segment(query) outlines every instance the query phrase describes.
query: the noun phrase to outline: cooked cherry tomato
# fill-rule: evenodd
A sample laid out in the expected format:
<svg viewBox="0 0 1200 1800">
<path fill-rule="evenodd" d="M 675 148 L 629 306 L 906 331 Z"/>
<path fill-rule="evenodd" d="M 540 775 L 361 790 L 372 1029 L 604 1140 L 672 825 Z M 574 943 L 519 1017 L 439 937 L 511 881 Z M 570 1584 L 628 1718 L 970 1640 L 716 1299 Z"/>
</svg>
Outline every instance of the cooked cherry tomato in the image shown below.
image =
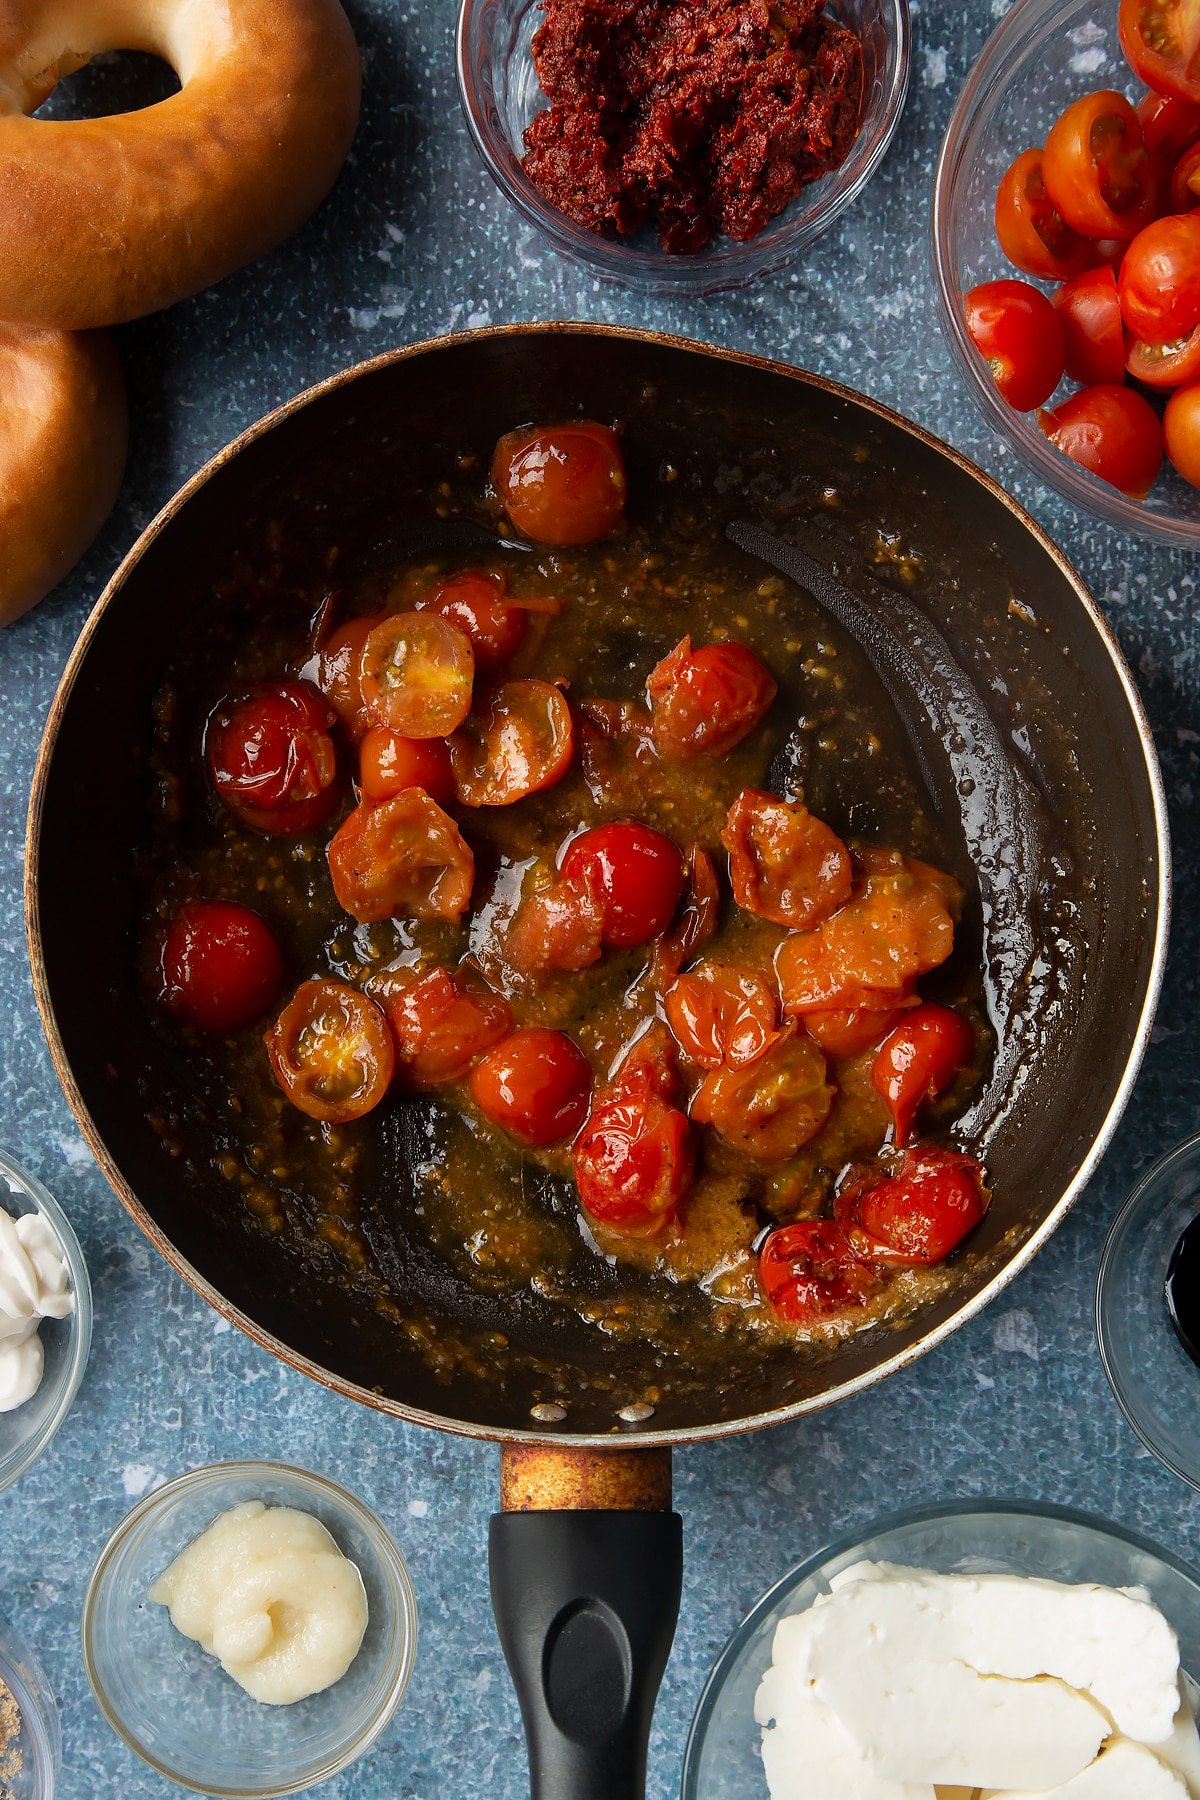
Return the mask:
<svg viewBox="0 0 1200 1800">
<path fill-rule="evenodd" d="M 381 1102 L 391 1082 L 394 1065 L 393 1042 L 383 1010 L 368 996 L 339 981 L 326 978 L 302 983 L 264 1040 L 276 1079 L 292 1104 L 312 1118 L 331 1124 L 360 1118 Z"/>
<path fill-rule="evenodd" d="M 724 962 L 702 961 L 676 979 L 664 998 L 667 1021 L 685 1059 L 704 1068 L 743 1067 L 759 1058 L 779 1037 L 777 999 L 765 976 L 750 968 Z"/>
<path fill-rule="evenodd" d="M 474 858 L 454 823 L 423 789 L 412 787 L 376 805 L 361 802 L 339 828 L 330 842 L 328 856 L 335 896 L 343 909 L 361 922 L 376 922 L 395 917 L 459 919 L 469 904 L 474 877 Z"/>
<path fill-rule="evenodd" d="M 369 634 L 388 616 L 381 612 L 351 619 L 327 635 L 313 652 L 301 671 L 325 696 L 352 738 L 357 739 L 372 724 L 372 717 L 363 700 L 361 682 L 362 655 Z"/>
<path fill-rule="evenodd" d="M 527 1027 L 514 1032 L 488 1052 L 476 1066 L 470 1078 L 471 1091 L 482 1112 L 508 1132 L 534 1147 L 548 1146 L 575 1137 L 588 1115 L 592 1081 L 591 1066 L 573 1039 L 563 1031 Z"/>
<path fill-rule="evenodd" d="M 772 1231 L 763 1242 L 759 1254 L 759 1280 L 765 1296 L 779 1318 L 802 1325 L 859 1309 L 882 1286 L 882 1272 L 858 1256 L 846 1231 L 835 1222 L 822 1219 L 792 1223 Z"/>
<path fill-rule="evenodd" d="M 1183 478 L 1195 487 L 1200 487 L 1200 382 L 1176 390 L 1168 401 L 1163 422 L 1166 451 L 1173 465 Z"/>
<path fill-rule="evenodd" d="M 1123 320 L 1135 337 L 1147 342 L 1163 344 L 1187 337 L 1200 323 L 1200 214 L 1183 213 L 1158 219 L 1139 233 L 1129 245 L 1119 276 L 1119 296 Z"/>
<path fill-rule="evenodd" d="M 1114 90 L 1100 90 L 1077 99 L 1050 129 L 1043 151 L 1043 180 L 1052 202 L 1066 223 L 1086 237 L 1130 240 L 1152 217 L 1157 198 L 1158 172 L 1144 148 L 1140 121 L 1128 98 Z"/>
<path fill-rule="evenodd" d="M 259 1016 L 276 996 L 283 977 L 283 962 L 274 936 L 258 914 L 236 903 L 197 899 L 181 906 L 170 922 L 162 948 L 160 963 L 160 1001 L 167 1010 L 204 1031 L 227 1032 L 246 1025 Z"/>
<path fill-rule="evenodd" d="M 668 927 L 683 892 L 684 874 L 681 854 L 673 840 L 637 820 L 624 820 L 587 830 L 569 844 L 561 865 L 563 878 L 578 889 L 588 888 L 599 897 L 602 910 L 602 941 L 606 947 L 626 948 L 646 943 Z"/>
<path fill-rule="evenodd" d="M 451 740 L 450 750 L 457 796 L 462 804 L 474 807 L 509 805 L 560 780 L 570 767 L 574 746 L 574 730 L 570 709 L 560 688 L 542 680 L 520 679 L 506 682 L 488 694 Z"/>
<path fill-rule="evenodd" d="M 834 1091 L 826 1082 L 826 1065 L 822 1052 L 808 1035 L 788 1025 L 765 1052 L 746 1067 L 719 1067 L 706 1075 L 691 1102 L 690 1115 L 694 1122 L 711 1125 L 727 1143 L 754 1159 L 783 1161 L 793 1156 L 824 1126 L 833 1105 Z"/>
<path fill-rule="evenodd" d="M 492 990 L 469 964 L 453 972 L 437 966 L 422 974 L 402 970 L 379 976 L 373 989 L 384 1008 L 392 1031 L 399 1071 L 410 1086 L 421 1088 L 438 1086 L 464 1079 L 481 1056 L 512 1032 L 512 1012 L 503 997 Z"/>
<path fill-rule="evenodd" d="M 579 546 L 610 535 L 622 522 L 628 488 L 619 440 L 613 429 L 590 421 L 579 421 L 551 427 L 532 427 L 505 434 L 496 445 L 491 472 L 493 486 L 513 525 L 531 540 L 555 546 Z"/>
<path fill-rule="evenodd" d="M 748 648 L 733 640 L 694 647 L 687 636 L 651 671 L 647 685 L 654 741 L 661 755 L 676 761 L 699 755 L 721 756 L 748 735 L 765 716 L 778 690 L 770 673 Z"/>
<path fill-rule="evenodd" d="M 336 715 L 324 697 L 306 682 L 262 685 L 221 702 L 208 722 L 205 741 L 210 774 L 221 802 L 243 823 L 265 834 L 291 835 L 304 832 L 323 822 L 338 804 L 337 755 L 329 729 Z"/>
<path fill-rule="evenodd" d="M 744 909 L 778 924 L 802 930 L 821 922 L 849 900 L 854 875 L 849 852 L 833 831 L 798 801 L 790 802 L 758 790 L 742 789 L 731 807 L 720 837 L 729 855 L 729 873 L 735 900 Z"/>
<path fill-rule="evenodd" d="M 518 974 L 533 978 L 560 971 L 577 971 L 596 962 L 602 956 L 603 899 L 590 878 L 577 883 L 560 878 L 533 890 L 522 899 L 503 939 L 504 960 Z"/>
<path fill-rule="evenodd" d="M 874 1089 L 886 1103 L 893 1122 L 894 1143 L 904 1146 L 910 1137 L 913 1120 L 919 1107 L 945 1089 L 972 1057 L 975 1036 L 969 1023 L 958 1013 L 933 1003 L 925 1003 L 912 1010 L 881 1044 L 870 1075 Z"/>
<path fill-rule="evenodd" d="M 391 615 L 369 633 L 361 657 L 361 684 L 363 700 L 374 719 L 405 736 L 417 739 L 449 737 L 470 711 L 474 672 L 474 658 L 470 640 L 460 627 L 436 613 L 410 612 Z"/>
<path fill-rule="evenodd" d="M 1137 498 L 1143 497 L 1153 484 L 1161 466 L 1163 450 L 1162 431 L 1157 414 L 1143 396 L 1128 388 L 1104 384 L 1078 390 L 1052 410 L 1038 412 L 1038 424 L 1059 450 L 1113 486 Z"/>
<path fill-rule="evenodd" d="M 663 1227 L 674 1216 L 691 1183 L 693 1171 L 692 1135 L 686 1116 L 672 1105 L 662 1090 L 666 1079 L 652 1058 L 636 1053 L 598 1095 L 573 1149 L 573 1170 L 581 1202 L 590 1217 L 611 1230 L 633 1235 L 650 1235 Z"/>
<path fill-rule="evenodd" d="M 1182 99 L 1175 95 L 1149 92 L 1138 103 L 1137 110 L 1146 149 L 1151 156 L 1160 156 L 1173 162 L 1200 140 L 1200 97 L 1195 101 Z"/>
<path fill-rule="evenodd" d="M 1043 179 L 1041 149 L 1030 149 L 1018 156 L 1000 181 L 995 206 L 995 226 L 1000 247 L 1009 261 L 1025 273 L 1040 279 L 1062 281 L 1090 266 L 1095 251 L 1092 243 L 1067 225 L 1048 196 Z"/>
<path fill-rule="evenodd" d="M 926 1265 L 942 1262 L 983 1218 L 989 1202 L 982 1167 L 975 1158 L 939 1148 L 920 1146 L 906 1150 L 898 1174 L 881 1178 L 876 1170 L 850 1181 L 835 1199 L 835 1213 L 861 1251 L 884 1262 Z"/>
<path fill-rule="evenodd" d="M 374 804 L 391 798 L 409 787 L 420 787 L 441 806 L 454 798 L 454 784 L 449 747 L 444 740 L 407 738 L 383 726 L 374 726 L 365 734 L 360 745 L 360 786 L 364 799 Z"/>
<path fill-rule="evenodd" d="M 715 935 L 719 923 L 720 893 L 715 867 L 707 851 L 701 845 L 692 845 L 687 854 L 687 877 L 683 902 L 668 930 L 655 941 L 653 981 L 660 986 L 673 979 L 687 962 Z"/>
<path fill-rule="evenodd" d="M 1171 213 L 1186 214 L 1200 202 L 1200 142 L 1182 152 L 1171 175 L 1169 186 L 1169 205 Z"/>
<path fill-rule="evenodd" d="M 1043 403 L 1061 380 L 1064 367 L 1064 337 L 1058 316 L 1047 297 L 1028 283 L 1005 279 L 978 285 L 964 296 L 967 332 L 988 365 L 998 391 L 1009 404 L 1019 411 L 1028 411 Z"/>
<path fill-rule="evenodd" d="M 904 1016 L 903 1008 L 894 1004 L 895 994 L 872 995 L 864 991 L 860 1004 L 849 1008 L 808 1010 L 803 1016 L 804 1026 L 828 1057 L 838 1060 L 849 1059 L 879 1044 Z"/>
<path fill-rule="evenodd" d="M 1125 341 L 1116 281 L 1110 267 L 1090 269 L 1064 283 L 1051 298 L 1062 327 L 1066 374 L 1073 380 L 1089 386 L 1098 383 L 1115 384 L 1123 383 L 1125 368 Z"/>
<path fill-rule="evenodd" d="M 1132 340 L 1128 343 L 1126 365 L 1129 373 L 1136 379 L 1152 387 L 1163 388 L 1177 387 L 1200 376 L 1200 325 L 1187 337 L 1174 343 L 1152 344 Z"/>
<path fill-rule="evenodd" d="M 1120 45 L 1134 73 L 1151 89 L 1187 102 L 1200 103 L 1200 9 L 1195 0 L 1121 0 L 1118 18 Z"/>
<path fill-rule="evenodd" d="M 504 601 L 507 585 L 504 574 L 467 570 L 446 580 L 431 593 L 415 602 L 416 609 L 433 611 L 463 630 L 470 640 L 477 669 L 492 672 L 511 659 L 523 640 L 527 626 L 527 613 L 523 608 Z"/>
</svg>

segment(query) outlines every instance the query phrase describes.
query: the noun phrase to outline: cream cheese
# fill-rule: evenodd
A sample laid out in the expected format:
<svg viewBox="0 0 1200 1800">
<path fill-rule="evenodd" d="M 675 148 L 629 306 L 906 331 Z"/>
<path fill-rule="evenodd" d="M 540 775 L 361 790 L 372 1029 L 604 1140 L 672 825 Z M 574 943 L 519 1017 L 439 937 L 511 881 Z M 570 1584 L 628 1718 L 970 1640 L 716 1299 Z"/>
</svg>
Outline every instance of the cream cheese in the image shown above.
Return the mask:
<svg viewBox="0 0 1200 1800">
<path fill-rule="evenodd" d="M 69 1273 L 58 1236 L 45 1216 L 36 1212 L 13 1217 L 0 1207 L 0 1413 L 12 1411 L 32 1398 L 40 1385 L 44 1368 L 44 1353 L 38 1332 L 42 1320 L 66 1318 L 74 1309 L 74 1297 L 69 1288 Z"/>
</svg>

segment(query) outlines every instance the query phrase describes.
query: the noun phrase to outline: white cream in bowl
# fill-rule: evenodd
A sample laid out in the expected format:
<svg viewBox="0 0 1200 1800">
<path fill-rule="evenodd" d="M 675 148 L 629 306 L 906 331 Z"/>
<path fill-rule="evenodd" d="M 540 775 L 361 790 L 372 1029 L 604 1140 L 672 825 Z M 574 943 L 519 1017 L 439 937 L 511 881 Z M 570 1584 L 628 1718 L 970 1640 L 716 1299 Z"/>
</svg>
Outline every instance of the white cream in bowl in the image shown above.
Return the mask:
<svg viewBox="0 0 1200 1800">
<path fill-rule="evenodd" d="M 0 1414 L 14 1410 L 33 1397 L 41 1383 L 45 1359 L 38 1329 L 43 1319 L 65 1319 L 74 1309 L 74 1296 L 70 1290 L 68 1268 L 58 1236 L 49 1221 L 38 1211 L 13 1217 L 0 1206 Z"/>
</svg>

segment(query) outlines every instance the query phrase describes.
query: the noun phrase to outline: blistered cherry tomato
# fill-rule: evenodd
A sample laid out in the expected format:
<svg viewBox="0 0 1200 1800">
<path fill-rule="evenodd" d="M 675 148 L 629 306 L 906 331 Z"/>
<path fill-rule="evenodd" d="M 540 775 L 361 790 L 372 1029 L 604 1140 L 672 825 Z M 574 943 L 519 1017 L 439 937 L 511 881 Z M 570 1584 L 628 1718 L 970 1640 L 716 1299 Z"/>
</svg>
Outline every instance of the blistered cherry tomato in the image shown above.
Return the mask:
<svg viewBox="0 0 1200 1800">
<path fill-rule="evenodd" d="M 989 1203 L 982 1167 L 975 1158 L 935 1147 L 917 1147 L 906 1150 L 899 1172 L 894 1177 L 879 1177 L 876 1171 L 850 1181 L 835 1199 L 835 1213 L 860 1250 L 881 1261 L 925 1266 L 943 1261 L 982 1219 Z"/>
<path fill-rule="evenodd" d="M 1200 214 L 1183 213 L 1158 219 L 1139 233 L 1130 244 L 1122 264 L 1118 284 L 1123 321 L 1136 338 L 1150 343 L 1168 343 L 1187 337 L 1200 323 Z"/>
<path fill-rule="evenodd" d="M 920 1105 L 943 1091 L 970 1060 L 974 1047 L 974 1033 L 969 1023 L 953 1010 L 929 1002 L 912 1009 L 881 1044 L 871 1071 L 872 1086 L 886 1104 L 893 1122 L 894 1142 L 901 1147 L 910 1137 L 913 1120 Z"/>
<path fill-rule="evenodd" d="M 577 883 L 559 878 L 534 889 L 523 897 L 504 937 L 503 952 L 506 963 L 518 974 L 532 978 L 563 971 L 577 972 L 599 960 L 603 947 L 604 900 L 590 878 Z"/>
<path fill-rule="evenodd" d="M 765 716 L 778 690 L 775 681 L 761 662 L 747 647 L 733 640 L 695 647 L 687 636 L 651 671 L 647 685 L 654 741 L 661 755 L 676 761 L 699 755 L 721 756 L 748 735 Z"/>
<path fill-rule="evenodd" d="M 450 748 L 457 797 L 462 804 L 474 807 L 509 805 L 560 780 L 570 767 L 574 746 L 574 730 L 570 709 L 561 690 L 551 683 L 531 678 L 505 682 L 485 697 L 452 738 Z"/>
<path fill-rule="evenodd" d="M 1121 0 L 1118 18 L 1120 45 L 1133 71 L 1150 89 L 1193 103 L 1200 103 L 1200 9 L 1195 0 Z"/>
<path fill-rule="evenodd" d="M 348 620 L 325 636 L 303 667 L 302 673 L 323 693 L 351 737 L 357 739 L 371 725 L 371 716 L 363 701 L 361 682 L 362 655 L 368 636 L 388 615 L 376 613 Z"/>
<path fill-rule="evenodd" d="M 759 1282 L 776 1316 L 788 1322 L 802 1324 L 822 1320 L 859 1309 L 881 1287 L 883 1278 L 879 1270 L 858 1256 L 845 1229 L 832 1220 L 801 1221 L 772 1230 L 759 1250 Z"/>
<path fill-rule="evenodd" d="M 1125 340 L 1116 282 L 1113 272 L 1108 266 L 1089 270 L 1064 283 L 1051 298 L 1062 326 L 1066 375 L 1082 384 L 1120 384 L 1125 377 Z"/>
<path fill-rule="evenodd" d="M 790 802 L 759 790 L 742 789 L 731 807 L 720 837 L 729 855 L 729 873 L 735 900 L 744 910 L 784 926 L 802 930 L 821 922 L 849 900 L 854 879 L 849 851 L 828 825 L 809 813 L 801 801 Z"/>
<path fill-rule="evenodd" d="M 1152 91 L 1143 96 L 1136 107 L 1147 152 L 1173 162 L 1200 140 L 1200 98 L 1196 101 L 1183 100 L 1177 96 Z"/>
<path fill-rule="evenodd" d="M 1187 337 L 1174 343 L 1154 344 L 1131 340 L 1127 344 L 1126 367 L 1134 378 L 1152 387 L 1174 388 L 1200 377 L 1200 325 Z"/>
<path fill-rule="evenodd" d="M 587 420 L 550 427 L 532 427 L 506 434 L 496 445 L 491 472 L 494 488 L 513 525 L 531 540 L 555 546 L 574 546 L 590 543 L 611 534 L 621 524 L 628 490 L 619 440 L 613 429 Z"/>
<path fill-rule="evenodd" d="M 1050 199 L 1066 223 L 1085 237 L 1130 240 L 1152 216 L 1158 191 L 1158 171 L 1145 151 L 1139 117 L 1126 97 L 1114 90 L 1100 90 L 1077 99 L 1050 129 L 1043 151 L 1043 177 Z"/>
<path fill-rule="evenodd" d="M 344 910 L 362 922 L 377 922 L 396 917 L 459 919 L 469 904 L 474 877 L 474 858 L 453 821 L 422 789 L 414 787 L 378 804 L 360 803 L 334 834 L 329 846 L 328 857 L 335 896 Z"/>
<path fill-rule="evenodd" d="M 274 936 L 258 914 L 236 903 L 197 899 L 182 905 L 170 922 L 162 948 L 160 964 L 160 1001 L 167 1010 L 204 1031 L 229 1032 L 258 1018 L 275 997 L 283 977 L 283 962 Z"/>
<path fill-rule="evenodd" d="M 471 1092 L 483 1112 L 499 1126 L 532 1147 L 549 1146 L 575 1137 L 588 1115 L 592 1080 L 591 1066 L 573 1039 L 562 1031 L 529 1027 L 514 1032 L 484 1055 L 470 1077 Z"/>
<path fill-rule="evenodd" d="M 527 626 L 527 611 L 505 601 L 506 580 L 503 574 L 469 569 L 444 581 L 432 592 L 415 603 L 416 610 L 433 611 L 463 630 L 470 640 L 477 668 L 486 672 L 494 671 L 512 658 L 523 640 Z"/>
<path fill-rule="evenodd" d="M 372 630 L 363 649 L 361 667 L 362 700 L 376 721 L 405 736 L 420 739 L 445 737 L 457 729 L 470 710 L 474 674 L 474 657 L 467 633 L 437 613 L 411 612 L 392 615 Z"/>
<path fill-rule="evenodd" d="M 699 1067 L 744 1066 L 759 1058 L 779 1036 L 777 999 L 772 987 L 762 974 L 753 969 L 726 962 L 702 961 L 676 979 L 664 1000 L 667 1021 L 685 1059 Z"/>
<path fill-rule="evenodd" d="M 689 1114 L 694 1122 L 711 1125 L 729 1145 L 758 1160 L 786 1161 L 818 1133 L 829 1117 L 835 1092 L 827 1083 L 825 1057 L 810 1036 L 788 1025 L 764 1053 L 745 1067 L 722 1067 L 708 1072 L 692 1100 Z"/>
<path fill-rule="evenodd" d="M 860 1004 L 847 1008 L 832 1008 L 806 1011 L 803 1017 L 804 1026 L 828 1057 L 838 1060 L 848 1059 L 878 1045 L 904 1016 L 903 1008 L 895 1005 L 895 994 L 875 996 L 864 992 Z"/>
<path fill-rule="evenodd" d="M 336 716 L 328 701 L 307 682 L 262 685 L 220 703 L 206 728 L 206 751 L 211 777 L 220 800 L 241 822 L 265 834 L 291 835 L 310 830 L 330 816 L 338 800 L 337 757 L 330 730 Z"/>
<path fill-rule="evenodd" d="M 360 745 L 360 787 L 364 799 L 374 804 L 392 798 L 406 788 L 420 787 L 441 806 L 454 798 L 454 784 L 449 747 L 443 739 L 409 739 L 383 726 L 375 726 L 365 733 Z"/>
<path fill-rule="evenodd" d="M 987 363 L 998 391 L 1015 410 L 1028 411 L 1043 403 L 1061 380 L 1064 367 L 1064 342 L 1061 321 L 1047 297 L 1028 283 L 1006 279 L 980 284 L 966 294 L 964 301 L 967 330 L 974 344 Z"/>
<path fill-rule="evenodd" d="M 1168 401 L 1163 422 L 1166 451 L 1173 465 L 1183 478 L 1195 487 L 1200 487 L 1200 383 L 1193 383 L 1177 390 Z"/>
<path fill-rule="evenodd" d="M 1185 215 L 1200 202 L 1200 142 L 1182 152 L 1172 172 L 1169 185 L 1169 206 L 1172 213 Z"/>
<path fill-rule="evenodd" d="M 623 948 L 644 944 L 664 930 L 671 921 L 682 894 L 684 879 L 682 857 L 676 844 L 665 835 L 634 819 L 603 825 L 584 832 L 570 843 L 561 864 L 563 878 L 578 889 L 589 889 L 599 897 L 602 910 L 602 940 L 605 946 Z"/>
<path fill-rule="evenodd" d="M 326 978 L 303 983 L 264 1039 L 276 1079 L 292 1104 L 312 1118 L 331 1124 L 360 1118 L 375 1107 L 385 1095 L 393 1075 L 394 1053 L 391 1034 L 383 1011 L 370 997 L 339 981 Z"/>
<path fill-rule="evenodd" d="M 1062 281 L 1090 266 L 1094 253 L 1092 243 L 1067 225 L 1048 196 L 1043 179 L 1041 149 L 1030 149 L 1018 156 L 1000 181 L 995 206 L 995 224 L 999 245 L 1010 262 L 1025 273 L 1040 279 Z"/>
<path fill-rule="evenodd" d="M 420 975 L 405 971 L 383 973 L 372 987 L 386 1013 L 393 1035 L 399 1072 L 411 1087 L 435 1087 L 463 1079 L 482 1055 L 512 1031 L 512 1013 L 503 997 L 492 990 L 469 964 L 453 972 L 437 966 Z"/>
<path fill-rule="evenodd" d="M 693 1172 L 692 1134 L 686 1116 L 668 1102 L 668 1074 L 657 1064 L 653 1044 L 646 1053 L 635 1053 L 596 1097 L 588 1118 L 573 1148 L 573 1170 L 582 1205 L 592 1218 L 609 1229 L 632 1235 L 649 1235 L 661 1229 L 676 1213 L 690 1186 Z"/>
<path fill-rule="evenodd" d="M 682 968 L 715 934 L 719 924 L 720 892 L 715 866 L 707 851 L 701 845 L 692 845 L 686 855 L 687 875 L 683 901 L 669 929 L 656 940 L 654 958 L 654 981 L 660 985 L 674 978 Z"/>
<path fill-rule="evenodd" d="M 1157 415 L 1143 396 L 1126 387 L 1098 385 L 1078 390 L 1053 409 L 1038 412 L 1038 424 L 1059 450 L 1113 486 L 1137 498 L 1145 497 L 1161 468 L 1163 450 L 1162 429 Z"/>
</svg>

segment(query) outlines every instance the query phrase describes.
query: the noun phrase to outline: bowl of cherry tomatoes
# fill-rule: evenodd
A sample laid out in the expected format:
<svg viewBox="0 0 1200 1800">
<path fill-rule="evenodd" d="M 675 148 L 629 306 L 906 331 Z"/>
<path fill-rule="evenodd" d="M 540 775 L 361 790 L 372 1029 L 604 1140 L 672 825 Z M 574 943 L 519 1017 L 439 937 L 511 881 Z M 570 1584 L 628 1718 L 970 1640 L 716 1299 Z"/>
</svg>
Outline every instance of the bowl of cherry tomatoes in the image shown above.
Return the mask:
<svg viewBox="0 0 1200 1800">
<path fill-rule="evenodd" d="M 1036 475 L 1084 509 L 1125 529 L 1174 545 L 1200 544 L 1200 9 L 1165 0 L 1018 0 L 989 41 L 961 92 L 945 134 L 936 177 L 933 229 L 939 308 L 954 360 L 988 422 Z"/>
</svg>

